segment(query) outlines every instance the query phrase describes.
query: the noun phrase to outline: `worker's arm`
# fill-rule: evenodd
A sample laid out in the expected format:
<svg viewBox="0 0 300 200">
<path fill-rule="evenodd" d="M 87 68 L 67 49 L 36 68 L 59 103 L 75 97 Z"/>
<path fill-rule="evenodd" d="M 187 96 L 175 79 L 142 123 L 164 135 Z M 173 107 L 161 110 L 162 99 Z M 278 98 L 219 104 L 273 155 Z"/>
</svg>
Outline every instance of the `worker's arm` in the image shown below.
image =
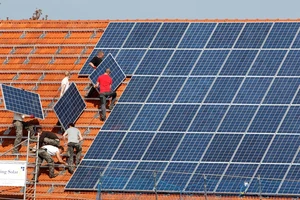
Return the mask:
<svg viewBox="0 0 300 200">
<path fill-rule="evenodd" d="M 66 145 L 67 144 L 66 139 L 67 134 L 68 134 L 66 130 L 64 134 L 63 133 L 64 144 Z"/>
<path fill-rule="evenodd" d="M 25 118 L 34 118 L 36 117 L 32 114 L 33 115 L 27 115 L 23 114 L 22 116 L 23 120 Z"/>
<path fill-rule="evenodd" d="M 59 163 L 66 165 L 68 164 L 62 159 L 62 157 L 60 156 L 60 152 L 58 151 L 56 152 L 56 156 L 57 158 Z"/>
<path fill-rule="evenodd" d="M 79 141 L 82 141 L 83 139 L 83 138 L 80 132 L 79 133 Z"/>
<path fill-rule="evenodd" d="M 60 96 L 62 96 L 64 91 L 65 91 L 66 85 L 67 84 L 63 84 L 61 90 Z"/>
<path fill-rule="evenodd" d="M 96 69 L 97 68 L 91 61 L 89 64 L 92 68 Z"/>
</svg>

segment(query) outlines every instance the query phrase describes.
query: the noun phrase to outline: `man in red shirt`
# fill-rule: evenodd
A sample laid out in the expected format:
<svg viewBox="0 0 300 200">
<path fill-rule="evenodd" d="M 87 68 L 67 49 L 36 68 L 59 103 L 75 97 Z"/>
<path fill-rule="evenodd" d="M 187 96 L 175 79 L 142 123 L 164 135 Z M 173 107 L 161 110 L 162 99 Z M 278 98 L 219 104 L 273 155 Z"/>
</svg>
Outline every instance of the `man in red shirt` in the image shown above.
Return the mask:
<svg viewBox="0 0 300 200">
<path fill-rule="evenodd" d="M 103 75 L 100 75 L 97 80 L 95 87 L 96 88 L 100 86 L 100 98 L 101 110 L 100 117 L 102 121 L 105 121 L 106 119 L 106 99 L 107 97 L 111 97 L 112 99 L 110 104 L 109 109 L 112 110 L 114 106 L 117 94 L 116 93 L 116 92 L 111 90 L 111 86 L 113 82 L 112 78 L 110 76 L 111 71 L 108 67 Z"/>
</svg>

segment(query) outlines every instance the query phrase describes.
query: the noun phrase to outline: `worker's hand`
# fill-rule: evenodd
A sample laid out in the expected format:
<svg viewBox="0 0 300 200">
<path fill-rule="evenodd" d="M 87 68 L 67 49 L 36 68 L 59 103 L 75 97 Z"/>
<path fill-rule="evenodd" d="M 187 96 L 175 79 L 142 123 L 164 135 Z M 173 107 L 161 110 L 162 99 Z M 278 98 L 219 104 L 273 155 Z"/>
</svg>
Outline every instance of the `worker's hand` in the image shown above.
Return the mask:
<svg viewBox="0 0 300 200">
<path fill-rule="evenodd" d="M 33 118 L 34 118 L 36 117 L 32 114 L 28 117 Z"/>
</svg>

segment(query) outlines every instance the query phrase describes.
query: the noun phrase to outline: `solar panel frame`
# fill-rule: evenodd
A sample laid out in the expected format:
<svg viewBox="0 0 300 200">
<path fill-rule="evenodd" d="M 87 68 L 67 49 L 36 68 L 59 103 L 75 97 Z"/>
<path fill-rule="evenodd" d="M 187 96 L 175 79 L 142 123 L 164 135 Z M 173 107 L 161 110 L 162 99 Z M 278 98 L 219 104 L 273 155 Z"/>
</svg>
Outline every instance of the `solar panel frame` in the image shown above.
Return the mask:
<svg viewBox="0 0 300 200">
<path fill-rule="evenodd" d="M 24 90 L 10 86 L 4 84 L 0 84 L 1 89 L 2 93 L 2 97 L 4 105 L 5 110 L 8 110 L 16 113 L 28 115 L 35 115 L 33 116 L 40 119 L 44 119 L 44 114 L 41 102 L 40 96 L 39 94 Z"/>
</svg>

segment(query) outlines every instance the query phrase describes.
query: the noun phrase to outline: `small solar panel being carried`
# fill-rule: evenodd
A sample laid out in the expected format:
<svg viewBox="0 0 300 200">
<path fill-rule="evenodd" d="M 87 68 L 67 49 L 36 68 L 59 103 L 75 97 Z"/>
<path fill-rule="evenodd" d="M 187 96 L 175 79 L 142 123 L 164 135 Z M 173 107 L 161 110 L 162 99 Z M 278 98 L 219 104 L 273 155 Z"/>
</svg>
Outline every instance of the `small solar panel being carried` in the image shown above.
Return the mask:
<svg viewBox="0 0 300 200">
<path fill-rule="evenodd" d="M 126 64 L 126 70 L 130 69 L 131 79 L 114 109 L 100 131 L 79 167 L 65 189 L 80 189 L 97 190 L 99 178 L 88 178 L 91 183 L 88 188 L 80 182 L 79 175 L 84 173 L 93 174 L 94 163 L 99 162 L 104 169 L 101 173 L 102 191 L 143 191 L 203 193 L 205 189 L 208 193 L 224 193 L 239 194 L 241 185 L 248 181 L 249 187 L 245 189 L 248 194 L 257 194 L 280 195 L 291 194 L 300 195 L 299 184 L 300 173 L 297 166 L 300 162 L 299 142 L 300 120 L 300 101 L 299 46 L 300 36 L 299 32 L 300 22 L 198 23 L 182 23 L 118 22 L 110 24 L 97 46 L 103 48 L 119 49 L 116 60 Z M 93 162 L 88 170 L 89 162 Z"/>
<path fill-rule="evenodd" d="M 38 94 L 21 89 L 6 85 L 2 84 L 1 83 L 1 87 L 2 93 L 5 109 L 14 112 L 22 114 L 30 115 L 34 115 L 37 118 L 44 119 L 44 114 L 43 112 L 39 94 Z"/>
<path fill-rule="evenodd" d="M 112 90 L 116 90 L 117 88 L 123 81 L 126 77 L 126 76 L 112 55 L 113 54 L 108 54 L 105 58 L 100 64 L 89 76 L 89 78 L 94 85 L 97 83 L 97 80 L 99 76 L 105 73 L 106 69 L 110 68 L 111 73 L 110 75 L 113 80 L 113 83 L 111 87 Z"/>
<path fill-rule="evenodd" d="M 59 120 L 61 126 L 65 131 L 68 127 L 68 123 L 75 123 L 76 121 L 80 116 L 84 110 L 86 106 L 85 102 L 84 101 L 79 92 L 75 83 L 71 83 L 71 84 L 68 89 L 64 94 L 56 103 L 53 108 L 54 111 Z"/>
</svg>

